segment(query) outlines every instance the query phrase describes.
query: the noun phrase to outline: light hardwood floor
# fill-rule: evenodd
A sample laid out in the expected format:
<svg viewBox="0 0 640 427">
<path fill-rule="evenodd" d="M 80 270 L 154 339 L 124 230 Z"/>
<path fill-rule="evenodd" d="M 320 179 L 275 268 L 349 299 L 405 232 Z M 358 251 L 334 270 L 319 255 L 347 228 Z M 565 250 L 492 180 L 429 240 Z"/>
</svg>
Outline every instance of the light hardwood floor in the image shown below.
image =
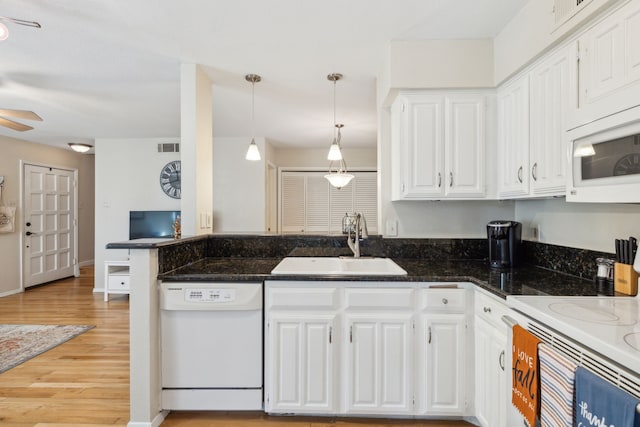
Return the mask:
<svg viewBox="0 0 640 427">
<path fill-rule="evenodd" d="M 126 426 L 129 419 L 129 359 L 128 297 L 124 295 L 111 295 L 108 302 L 104 302 L 101 294 L 93 294 L 93 268 L 82 268 L 80 278 L 67 279 L 31 289 L 21 294 L 0 298 L 0 324 L 63 324 L 96 325 L 93 329 L 0 375 L 0 426 L 19 427 Z M 472 425 L 463 422 L 360 419 L 287 417 L 272 417 L 256 413 L 172 412 L 161 426 L 166 427 L 184 426 L 189 427 L 248 427 L 260 425 L 295 427 L 354 427 L 358 426 L 459 427 Z"/>
</svg>

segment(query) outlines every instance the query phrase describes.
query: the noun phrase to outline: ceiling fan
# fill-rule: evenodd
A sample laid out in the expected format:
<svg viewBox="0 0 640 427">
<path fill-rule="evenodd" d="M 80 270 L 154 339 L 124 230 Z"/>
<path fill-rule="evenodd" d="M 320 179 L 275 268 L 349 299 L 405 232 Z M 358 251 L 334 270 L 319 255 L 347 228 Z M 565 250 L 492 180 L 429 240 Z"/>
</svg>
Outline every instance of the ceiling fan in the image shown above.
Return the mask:
<svg viewBox="0 0 640 427">
<path fill-rule="evenodd" d="M 33 129 L 33 127 L 29 126 L 7 118 L 8 117 L 25 120 L 43 121 L 43 119 L 35 113 L 31 111 L 24 110 L 4 109 L 0 109 L 0 126 L 6 127 L 20 132 L 27 131 Z"/>
</svg>

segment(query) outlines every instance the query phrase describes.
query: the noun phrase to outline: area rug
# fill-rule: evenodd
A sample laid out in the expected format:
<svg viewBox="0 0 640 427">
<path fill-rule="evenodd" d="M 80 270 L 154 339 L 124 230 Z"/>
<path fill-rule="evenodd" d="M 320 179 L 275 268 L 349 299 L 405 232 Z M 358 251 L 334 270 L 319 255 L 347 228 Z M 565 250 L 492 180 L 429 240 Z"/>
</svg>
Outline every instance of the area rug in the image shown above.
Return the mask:
<svg viewBox="0 0 640 427">
<path fill-rule="evenodd" d="M 93 326 L 63 325 L 14 325 L 0 324 L 0 374 L 73 338 L 93 328 Z"/>
</svg>

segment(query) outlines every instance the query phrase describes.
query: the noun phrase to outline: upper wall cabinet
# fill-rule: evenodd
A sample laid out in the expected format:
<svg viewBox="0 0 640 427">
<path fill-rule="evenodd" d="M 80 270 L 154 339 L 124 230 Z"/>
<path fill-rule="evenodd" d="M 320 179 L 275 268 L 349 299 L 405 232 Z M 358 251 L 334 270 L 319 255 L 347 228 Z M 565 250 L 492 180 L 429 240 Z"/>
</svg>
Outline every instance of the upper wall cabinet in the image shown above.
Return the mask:
<svg viewBox="0 0 640 427">
<path fill-rule="evenodd" d="M 498 196 L 504 198 L 523 196 L 528 194 L 529 188 L 529 75 L 524 75 L 499 88 L 497 93 L 498 153 Z"/>
<path fill-rule="evenodd" d="M 530 157 L 530 194 L 535 196 L 556 195 L 564 195 L 566 184 L 566 174 L 568 162 L 565 136 L 567 112 L 576 93 L 575 72 L 575 61 L 572 48 L 564 48 L 545 59 L 530 72 L 530 147 L 529 151 Z"/>
<path fill-rule="evenodd" d="M 462 91 L 451 93 L 428 91 L 419 92 L 401 92 L 392 106 L 391 112 L 392 142 L 392 200 L 429 200 L 447 198 L 485 198 L 485 184 L 486 179 L 485 152 L 487 125 L 487 104 L 491 99 L 488 92 L 472 91 Z"/>
<path fill-rule="evenodd" d="M 497 99 L 498 121 L 498 196 L 502 198 L 530 197 L 564 195 L 567 165 L 566 142 L 565 136 L 567 112 L 572 98 L 575 99 L 576 88 L 574 52 L 571 45 L 557 51 L 536 64 L 534 68 L 524 73 L 498 89 Z"/>
<path fill-rule="evenodd" d="M 579 79 L 578 106 L 571 111 L 568 128 L 574 128 L 614 113 L 640 104 L 640 2 L 630 1 L 584 32 L 575 43 L 579 60 Z"/>
</svg>

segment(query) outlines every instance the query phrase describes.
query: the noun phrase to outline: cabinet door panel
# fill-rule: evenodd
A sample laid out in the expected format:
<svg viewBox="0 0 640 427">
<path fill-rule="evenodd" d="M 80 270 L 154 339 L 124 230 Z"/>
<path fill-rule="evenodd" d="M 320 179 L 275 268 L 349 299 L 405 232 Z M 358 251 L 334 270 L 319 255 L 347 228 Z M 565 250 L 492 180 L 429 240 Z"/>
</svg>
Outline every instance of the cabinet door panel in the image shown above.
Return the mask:
<svg viewBox="0 0 640 427">
<path fill-rule="evenodd" d="M 266 360 L 267 372 L 265 388 L 267 392 L 266 410 L 270 412 L 335 413 L 335 348 L 333 335 L 335 330 L 335 314 L 323 315 L 303 314 L 299 315 L 272 313 L 270 317 Z"/>
<path fill-rule="evenodd" d="M 475 371 L 476 387 L 475 395 L 476 399 L 476 415 L 482 427 L 506 427 L 506 408 L 509 403 L 507 386 L 506 354 L 507 342 L 506 331 L 501 330 L 476 316 L 475 333 L 476 357 Z"/>
<path fill-rule="evenodd" d="M 571 84 L 575 81 L 570 75 L 571 69 L 570 49 L 565 48 L 545 61 L 538 67 L 531 72 L 531 87 L 530 100 L 531 104 L 530 161 L 530 173 L 532 193 L 544 195 L 564 195 L 567 165 L 565 134 L 566 113 L 569 107 L 572 92 L 576 93 Z"/>
<path fill-rule="evenodd" d="M 466 374 L 464 361 L 465 347 L 465 315 L 439 315 L 427 314 L 425 318 L 427 335 L 426 358 L 426 409 L 428 414 L 462 414 L 465 408 L 464 387 L 464 378 Z"/>
<path fill-rule="evenodd" d="M 625 61 L 627 79 L 632 82 L 640 79 L 640 8 L 638 8 L 627 15 L 624 20 L 625 38 L 625 53 L 626 63 Z"/>
<path fill-rule="evenodd" d="M 409 180 L 407 190 L 407 196 L 427 196 L 438 195 L 442 193 L 442 172 L 441 168 L 442 158 L 442 101 L 440 97 L 431 102 L 427 101 L 410 104 L 409 111 Z"/>
<path fill-rule="evenodd" d="M 485 141 L 485 99 L 481 96 L 476 97 L 447 97 L 446 102 L 445 146 L 447 151 L 445 158 L 445 172 L 444 182 L 446 195 L 469 196 L 482 196 L 484 192 L 484 182 L 485 170 L 484 165 Z"/>
<path fill-rule="evenodd" d="M 529 189 L 529 79 L 527 75 L 499 89 L 497 100 L 498 116 L 498 193 L 500 197 L 507 197 L 528 195 Z"/>
<path fill-rule="evenodd" d="M 411 355 L 412 341 L 411 333 L 412 329 L 411 314 L 392 314 L 374 315 L 346 314 L 346 323 L 348 327 L 346 344 L 347 348 L 347 413 L 387 414 L 400 413 L 409 414 L 412 409 Z"/>
</svg>

